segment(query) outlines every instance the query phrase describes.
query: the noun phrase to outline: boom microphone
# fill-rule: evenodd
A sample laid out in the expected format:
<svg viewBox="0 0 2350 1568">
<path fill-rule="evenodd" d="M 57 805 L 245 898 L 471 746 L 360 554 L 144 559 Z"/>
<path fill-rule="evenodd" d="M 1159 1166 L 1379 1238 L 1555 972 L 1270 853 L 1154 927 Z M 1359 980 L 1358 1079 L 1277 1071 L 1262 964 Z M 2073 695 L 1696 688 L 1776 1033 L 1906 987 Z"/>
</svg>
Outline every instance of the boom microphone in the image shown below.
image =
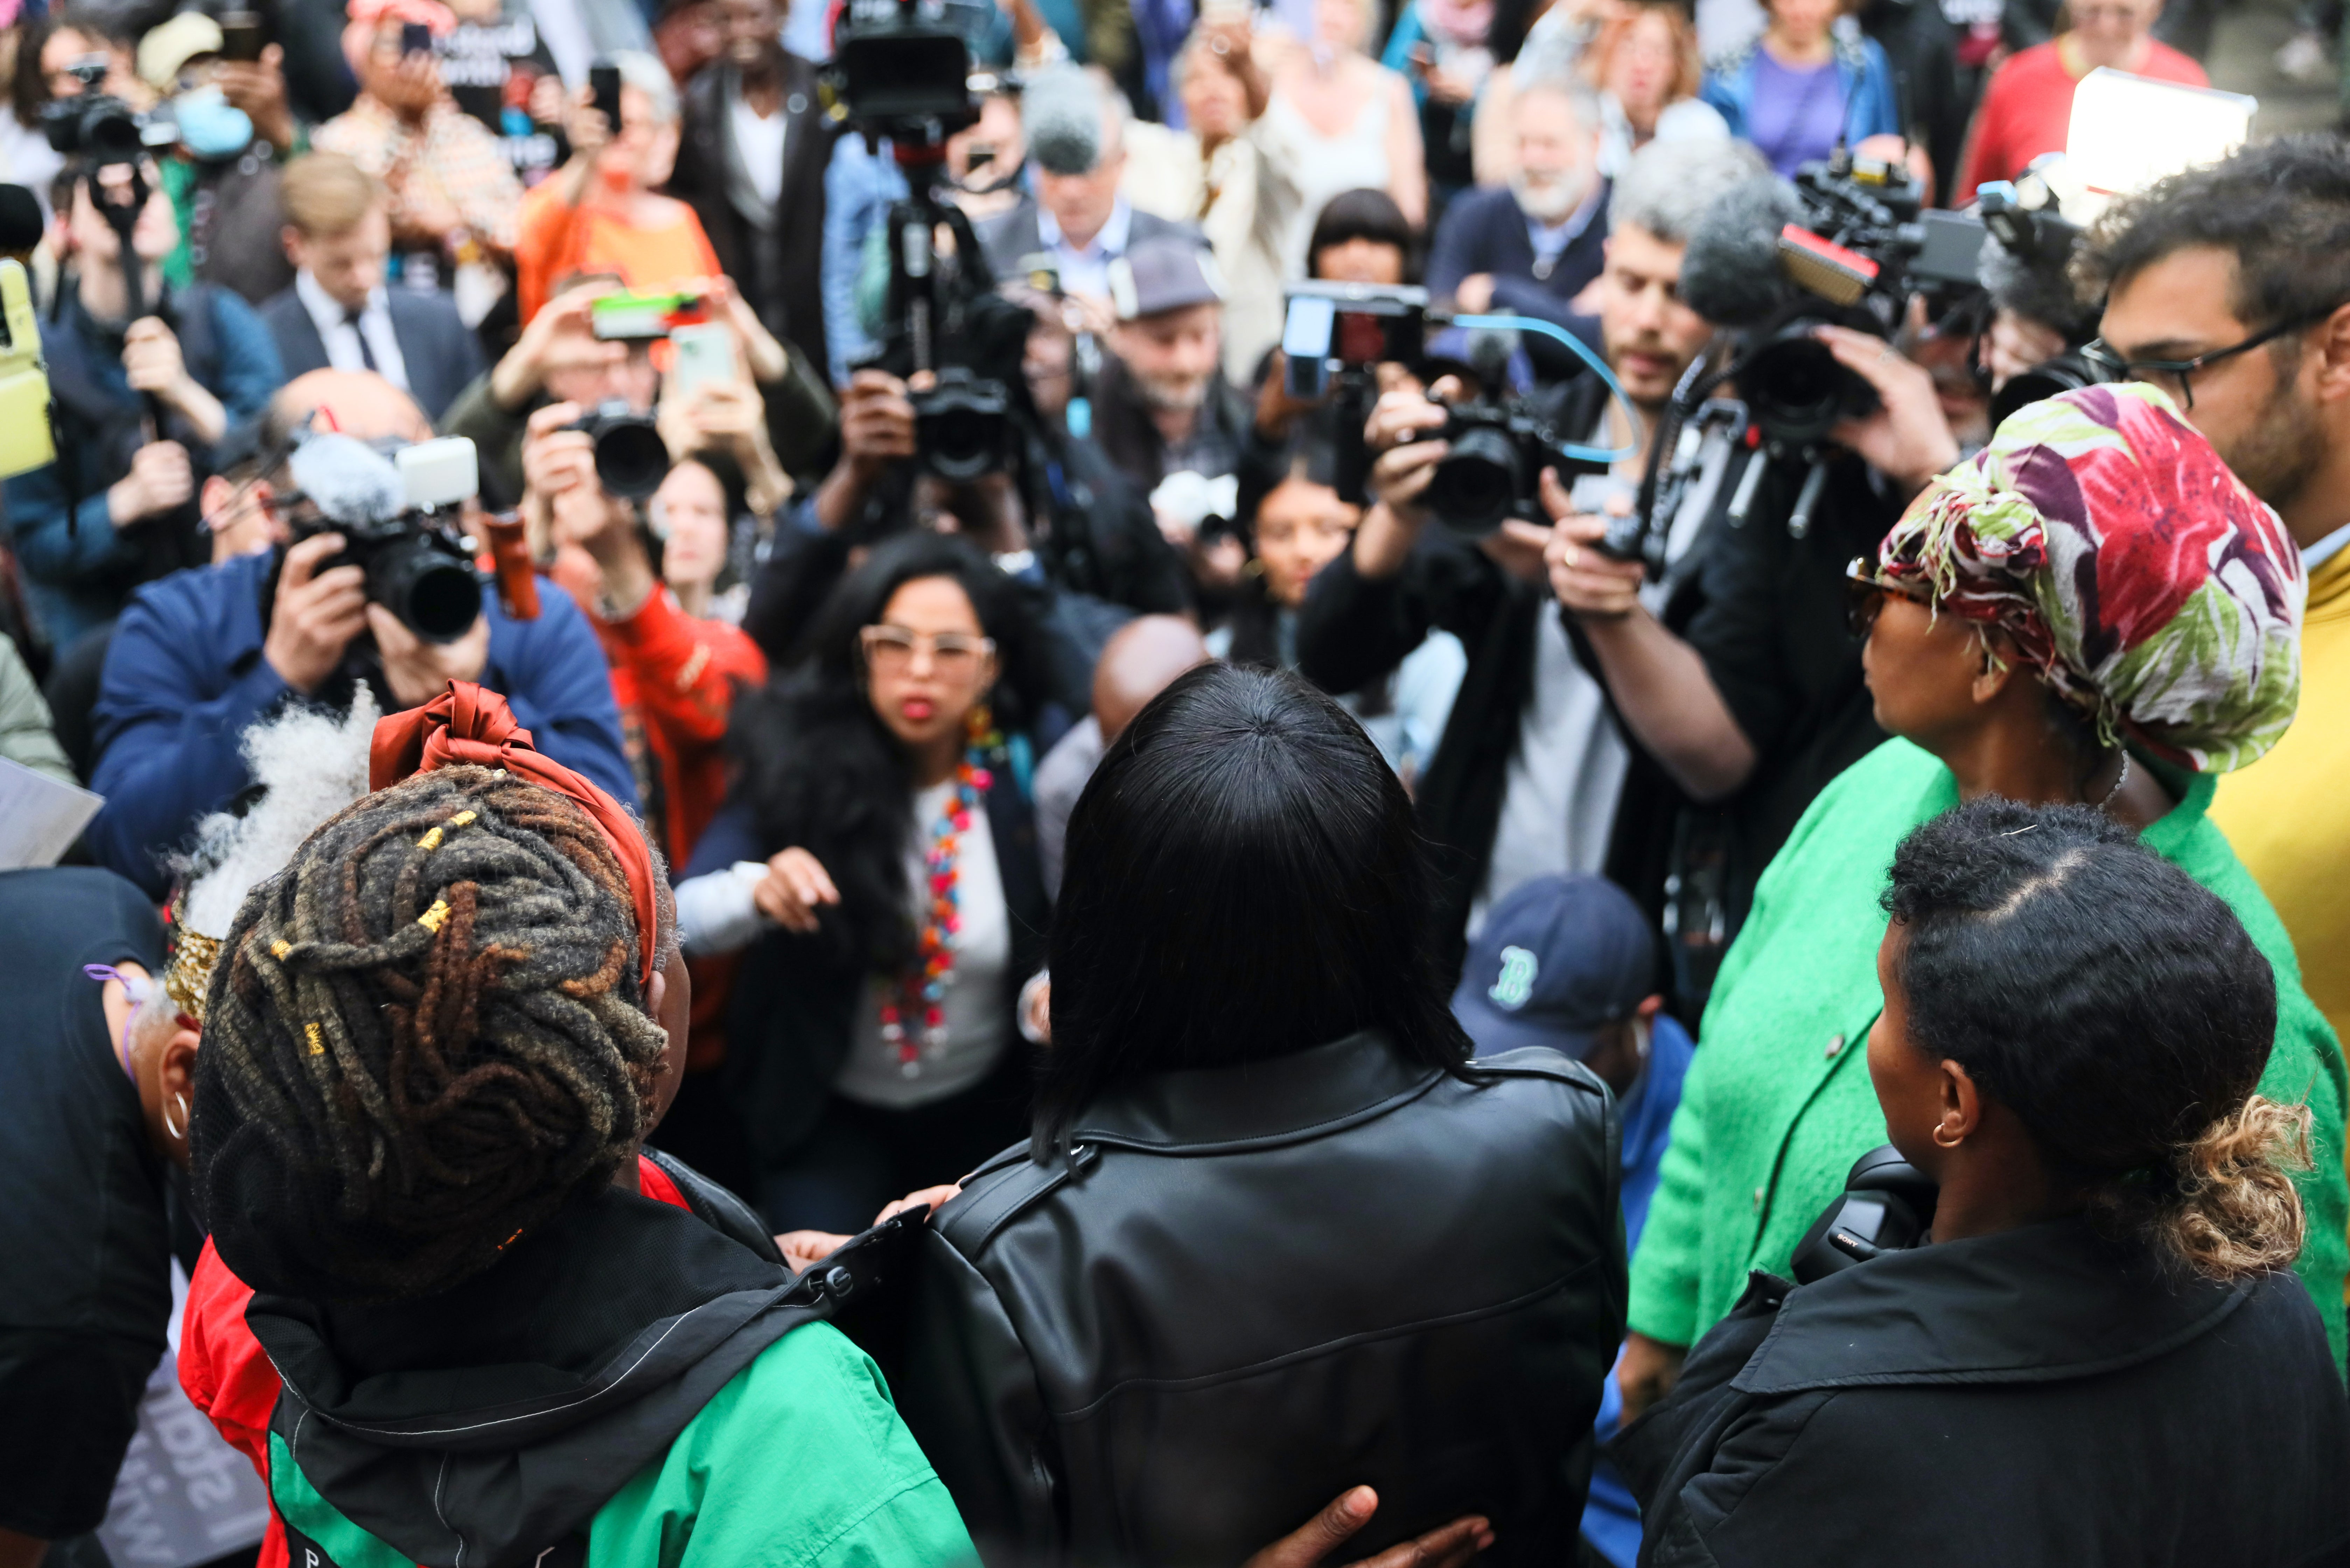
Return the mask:
<svg viewBox="0 0 2350 1568">
<path fill-rule="evenodd" d="M 1081 68 L 1071 64 L 1048 67 L 1030 78 L 1022 94 L 1022 115 L 1029 154 L 1045 172 L 1066 176 L 1089 174 L 1099 163 L 1103 151 L 1103 105 L 1100 87 Z"/>
<path fill-rule="evenodd" d="M 331 523 L 348 524 L 383 524 L 400 516 L 406 505 L 407 485 L 394 462 L 356 439 L 340 433 L 320 432 L 302 440 L 290 454 L 289 468 L 296 484 Z"/>
<path fill-rule="evenodd" d="M 1793 186 L 1774 175 L 1755 177 L 1733 187 L 1710 205 L 1692 231 L 1683 256 L 1679 285 L 1680 298 L 1691 310 L 1716 327 L 1744 327 L 1759 325 L 1779 312 L 1789 297 L 1779 257 L 1779 238 L 1783 226 L 1804 223 L 1804 213 Z"/>
</svg>

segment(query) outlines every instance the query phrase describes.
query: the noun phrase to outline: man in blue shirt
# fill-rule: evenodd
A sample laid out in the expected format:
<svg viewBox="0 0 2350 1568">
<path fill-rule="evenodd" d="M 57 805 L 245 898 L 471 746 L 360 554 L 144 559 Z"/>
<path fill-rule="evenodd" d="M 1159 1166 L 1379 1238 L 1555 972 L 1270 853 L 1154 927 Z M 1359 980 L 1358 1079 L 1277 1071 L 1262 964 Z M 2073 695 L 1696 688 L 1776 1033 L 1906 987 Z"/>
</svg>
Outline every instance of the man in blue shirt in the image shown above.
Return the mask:
<svg viewBox="0 0 2350 1568">
<path fill-rule="evenodd" d="M 1532 1044 L 1551 1048 L 1587 1064 L 1615 1093 L 1621 1123 L 1621 1206 L 1627 1254 L 1638 1247 L 1694 1046 L 1680 1023 L 1662 1012 L 1655 936 L 1634 899 L 1604 877 L 1544 876 L 1524 882 L 1495 905 L 1472 941 L 1452 1009 L 1482 1057 Z M 1604 1455 L 1596 1464 L 1581 1529 L 1587 1542 L 1616 1568 L 1632 1568 L 1642 1542 L 1638 1504 Z M 1606 1381 L 1596 1430 L 1602 1444 L 1614 1436 L 1621 1419 L 1621 1394 L 1612 1374 Z"/>
<path fill-rule="evenodd" d="M 51 242 L 72 275 L 60 281 L 57 308 L 41 320 L 42 347 L 56 407 L 59 460 L 5 482 L 6 523 L 46 636 L 58 649 L 114 617 L 132 587 L 209 557 L 193 502 L 215 447 L 234 428 L 255 421 L 284 378 L 274 339 L 250 306 L 231 291 L 203 283 L 166 290 L 160 265 L 180 241 L 172 205 L 151 161 L 93 164 L 76 157 L 57 178 Z M 136 318 L 117 217 L 126 223 L 139 274 Z"/>
<path fill-rule="evenodd" d="M 164 859 L 203 815 L 228 807 L 252 782 L 240 741 L 253 721 L 293 700 L 347 709 L 363 680 L 387 711 L 421 705 L 453 680 L 473 680 L 504 694 L 539 750 L 585 774 L 621 801 L 637 800 L 602 651 L 587 619 L 563 592 L 541 578 L 536 620 L 511 618 L 491 591 L 472 630 L 447 645 L 422 641 L 381 606 L 369 602 L 360 567 L 324 566 L 344 547 L 341 535 L 324 532 L 293 542 L 276 506 L 276 548 L 151 582 L 131 597 L 109 647 L 95 716 L 94 788 L 107 802 L 85 834 L 95 858 L 161 898 L 170 880 Z M 359 439 L 430 440 L 432 431 L 413 401 L 373 373 L 317 370 L 289 384 L 271 404 L 268 429 L 278 440 L 315 411 Z M 276 474 L 251 482 L 266 506 Z"/>
</svg>

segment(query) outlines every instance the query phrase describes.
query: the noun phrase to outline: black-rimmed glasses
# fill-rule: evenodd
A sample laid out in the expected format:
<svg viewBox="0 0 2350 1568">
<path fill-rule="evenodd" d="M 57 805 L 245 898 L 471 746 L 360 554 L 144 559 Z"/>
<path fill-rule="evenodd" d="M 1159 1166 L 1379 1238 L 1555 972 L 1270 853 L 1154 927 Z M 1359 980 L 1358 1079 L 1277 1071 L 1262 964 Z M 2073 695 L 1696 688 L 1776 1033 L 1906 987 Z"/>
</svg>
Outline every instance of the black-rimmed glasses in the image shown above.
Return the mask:
<svg viewBox="0 0 2350 1568">
<path fill-rule="evenodd" d="M 2195 407 L 2190 375 L 2312 325 L 2339 307 L 2332 307 L 2283 320 L 2233 345 L 2185 359 L 2127 359 L 2115 350 L 2100 337 L 2081 348 L 2081 357 L 2113 379 L 2146 381 L 2175 395 L 2187 411 Z"/>
</svg>

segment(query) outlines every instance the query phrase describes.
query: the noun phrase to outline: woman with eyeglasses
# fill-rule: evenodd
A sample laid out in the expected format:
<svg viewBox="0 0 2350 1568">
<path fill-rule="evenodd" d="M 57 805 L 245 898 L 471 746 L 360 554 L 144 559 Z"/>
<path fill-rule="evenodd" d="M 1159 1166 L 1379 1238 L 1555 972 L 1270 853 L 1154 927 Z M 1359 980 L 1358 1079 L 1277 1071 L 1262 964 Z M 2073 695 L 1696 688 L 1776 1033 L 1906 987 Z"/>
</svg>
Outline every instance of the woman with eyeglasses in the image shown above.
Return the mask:
<svg viewBox="0 0 2350 1568">
<path fill-rule="evenodd" d="M 1040 966 L 1048 908 L 1028 799 L 1031 628 L 1014 584 L 973 545 L 952 537 L 916 532 L 879 545 L 833 589 L 792 664 L 762 692 L 739 702 L 730 741 L 737 770 L 733 790 L 678 889 L 681 935 L 689 956 L 741 952 L 726 1032 L 723 1079 L 754 1167 L 757 1204 L 777 1231 L 858 1231 L 890 1198 L 959 1177 L 1024 1131 L 1027 1062 L 1013 1013 L 1021 983 Z"/>
<path fill-rule="evenodd" d="M 1855 1158 L 1887 1140 L 1861 1049 L 1885 1002 L 1874 962 L 1888 918 L 1878 899 L 1896 846 L 1910 829 L 1963 802 L 1985 797 L 2095 807 L 2230 905 L 2277 975 L 2276 1035 L 2259 1091 L 2313 1113 L 2316 1165 L 2296 1179 L 2310 1232 L 2297 1268 L 2323 1312 L 2335 1360 L 2344 1355 L 2344 1064 L 2339 1045 L 2303 992 L 2291 940 L 2207 812 L 2218 774 L 2249 763 L 2273 745 L 2294 716 L 2304 584 L 2298 554 L 2285 532 L 2157 389 L 2129 383 L 2081 389 L 2026 408 L 2002 424 L 1985 451 L 1931 483 L 1887 537 L 1874 564 L 1855 563 L 1856 620 L 1877 722 L 1893 736 L 1819 794 L 1761 880 L 1752 913 L 1721 969 L 1633 1271 L 1627 1348 L 1618 1375 L 1634 1412 L 1671 1385 L 1685 1349 L 1732 1309 L 1752 1269 L 1784 1274 L 1798 1238 L 1839 1192 Z"/>
</svg>

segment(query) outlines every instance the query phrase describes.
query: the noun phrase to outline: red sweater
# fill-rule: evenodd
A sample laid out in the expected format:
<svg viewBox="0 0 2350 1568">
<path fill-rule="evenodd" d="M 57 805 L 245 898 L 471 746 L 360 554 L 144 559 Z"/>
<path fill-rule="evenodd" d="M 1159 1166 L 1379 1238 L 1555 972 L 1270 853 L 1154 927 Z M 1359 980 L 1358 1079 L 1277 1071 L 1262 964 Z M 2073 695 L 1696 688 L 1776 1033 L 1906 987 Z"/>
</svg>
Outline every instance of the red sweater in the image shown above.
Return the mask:
<svg viewBox="0 0 2350 1568">
<path fill-rule="evenodd" d="M 227 1269 L 208 1238 L 190 1283 L 183 1315 L 177 1371 L 191 1401 L 210 1417 L 224 1438 L 249 1459 L 266 1487 L 269 1473 L 268 1438 L 270 1421 L 284 1385 L 245 1321 L 245 1309 L 255 1293 Z M 670 1177 L 652 1162 L 639 1156 L 638 1165 L 641 1195 L 681 1208 L 691 1208 Z M 287 1540 L 274 1503 L 255 1568 L 290 1568 Z"/>
<path fill-rule="evenodd" d="M 642 813 L 673 871 L 686 864 L 695 842 L 723 802 L 727 782 L 722 746 L 735 694 L 765 682 L 766 659 L 750 637 L 734 625 L 689 617 L 660 588 L 627 619 L 608 623 L 596 613 L 598 578 L 584 551 L 560 550 L 549 575 L 580 604 L 599 636 L 608 659 L 626 749 L 637 775 Z"/>
<path fill-rule="evenodd" d="M 1952 205 L 1960 207 L 1972 201 L 1977 187 L 1986 182 L 2014 179 L 2039 155 L 2065 149 L 2077 79 L 2067 69 L 2054 40 L 2018 52 L 1997 69 L 1988 85 L 1976 117 Z M 2159 42 L 2148 40 L 2147 56 L 2134 75 L 2200 88 L 2210 85 L 2204 70 L 2194 59 Z"/>
</svg>

